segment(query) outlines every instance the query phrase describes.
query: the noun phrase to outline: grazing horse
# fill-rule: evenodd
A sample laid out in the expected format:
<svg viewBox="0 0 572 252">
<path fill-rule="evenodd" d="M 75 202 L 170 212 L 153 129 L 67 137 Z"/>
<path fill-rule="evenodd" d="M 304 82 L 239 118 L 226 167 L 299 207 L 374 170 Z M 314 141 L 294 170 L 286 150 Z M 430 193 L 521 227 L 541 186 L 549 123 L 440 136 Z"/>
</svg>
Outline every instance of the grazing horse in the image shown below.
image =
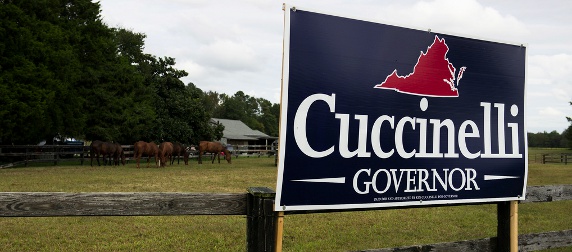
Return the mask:
<svg viewBox="0 0 572 252">
<path fill-rule="evenodd" d="M 199 146 L 199 164 L 202 164 L 202 156 L 204 152 L 214 153 L 218 158 L 219 164 L 220 162 L 220 152 L 224 152 L 226 160 L 227 160 L 230 165 L 231 161 L 231 154 L 229 150 L 219 142 L 200 141 Z M 212 163 L 214 163 L 215 156 L 213 156 Z"/>
<path fill-rule="evenodd" d="M 115 143 L 115 147 L 114 160 L 115 165 L 119 166 L 119 160 L 121 157 L 121 162 L 124 166 L 126 161 L 124 151 L 120 143 Z"/>
<path fill-rule="evenodd" d="M 99 141 L 100 140 L 96 140 L 91 143 L 90 148 L 90 152 L 91 166 L 93 166 L 93 158 L 95 154 L 96 158 L 99 167 L 101 165 L 99 161 L 99 157 L 101 154 L 103 161 L 104 165 L 108 165 L 107 164 L 106 156 L 109 161 L 110 166 L 111 164 L 111 159 L 113 155 L 114 164 L 117 160 L 115 155 L 116 151 L 116 146 L 114 143 Z"/>
<path fill-rule="evenodd" d="M 170 160 L 173 152 L 173 144 L 170 142 L 162 142 L 159 146 L 159 151 L 160 165 L 161 167 L 165 167 Z"/>
<path fill-rule="evenodd" d="M 187 151 L 186 146 L 180 143 L 173 143 L 173 157 L 171 161 L 171 166 L 174 162 L 175 161 L 175 157 L 177 158 L 177 162 L 179 165 L 179 157 L 182 156 L 183 156 L 184 161 L 185 165 L 188 165 L 188 155 Z"/>
<path fill-rule="evenodd" d="M 151 156 L 154 156 L 157 169 L 158 167 L 158 153 L 159 153 L 157 145 L 153 142 L 148 143 L 144 141 L 139 141 L 134 144 L 134 154 L 133 158 L 136 159 L 137 167 L 138 168 L 140 168 L 139 163 L 140 165 L 140 159 L 142 155 L 146 155 L 147 157 L 147 168 L 149 168 L 149 163 Z"/>
</svg>

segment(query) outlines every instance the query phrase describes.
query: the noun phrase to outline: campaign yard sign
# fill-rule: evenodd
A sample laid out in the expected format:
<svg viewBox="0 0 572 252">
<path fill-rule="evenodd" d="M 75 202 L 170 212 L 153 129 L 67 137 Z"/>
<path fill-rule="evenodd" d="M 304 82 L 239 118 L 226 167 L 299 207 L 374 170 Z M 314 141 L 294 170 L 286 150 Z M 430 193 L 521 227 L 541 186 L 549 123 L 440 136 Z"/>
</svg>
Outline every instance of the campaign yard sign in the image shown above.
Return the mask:
<svg viewBox="0 0 572 252">
<path fill-rule="evenodd" d="M 519 44 L 503 43 L 352 19 L 302 10 L 286 6 L 285 11 L 284 53 L 279 160 L 276 201 L 276 211 L 373 208 L 524 200 L 527 176 L 527 143 L 525 125 L 525 89 L 526 47 Z"/>
</svg>

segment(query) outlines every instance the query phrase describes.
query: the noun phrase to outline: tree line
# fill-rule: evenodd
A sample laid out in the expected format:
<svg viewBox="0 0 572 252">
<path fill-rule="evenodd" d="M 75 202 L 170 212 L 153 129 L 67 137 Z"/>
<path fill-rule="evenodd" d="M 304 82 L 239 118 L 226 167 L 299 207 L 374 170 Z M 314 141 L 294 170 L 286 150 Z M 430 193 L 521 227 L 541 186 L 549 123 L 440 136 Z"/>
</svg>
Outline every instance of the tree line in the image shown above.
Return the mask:
<svg viewBox="0 0 572 252">
<path fill-rule="evenodd" d="M 240 91 L 233 95 L 221 94 L 212 91 L 204 92 L 193 83 L 184 84 L 180 79 L 188 75 L 185 71 L 174 68 L 176 59 L 169 57 L 159 57 L 143 52 L 146 35 L 122 28 L 109 27 L 102 21 L 100 3 L 87 0 L 40 0 L 30 1 L 0 0 L 0 144 L 33 144 L 56 137 L 72 137 L 88 140 L 98 140 L 131 143 L 139 140 L 152 141 L 177 141 L 196 144 L 201 140 L 214 140 L 222 137 L 223 126 L 209 121 L 213 117 L 241 120 L 252 128 L 273 136 L 278 136 L 279 104 L 274 104 L 262 98 L 251 97 Z"/>
<path fill-rule="evenodd" d="M 527 136 L 528 140 L 528 146 L 531 147 L 557 148 L 572 148 L 572 117 L 566 117 L 571 124 L 561 134 L 556 131 L 546 132 L 545 130 L 544 132 L 532 133 L 528 132 Z M 572 106 L 572 101 L 568 103 Z"/>
<path fill-rule="evenodd" d="M 528 141 L 528 146 L 531 147 L 554 148 L 572 148 L 570 138 L 571 137 L 569 128 L 561 133 L 556 132 L 558 131 L 532 133 L 530 132 L 527 133 Z"/>
</svg>

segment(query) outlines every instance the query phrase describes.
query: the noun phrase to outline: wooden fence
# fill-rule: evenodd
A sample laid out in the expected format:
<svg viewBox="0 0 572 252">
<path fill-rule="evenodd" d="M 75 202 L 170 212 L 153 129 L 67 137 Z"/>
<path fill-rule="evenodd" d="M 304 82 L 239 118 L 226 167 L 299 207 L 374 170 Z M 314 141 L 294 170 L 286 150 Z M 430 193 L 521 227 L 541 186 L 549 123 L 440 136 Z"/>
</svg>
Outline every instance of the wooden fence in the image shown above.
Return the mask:
<svg viewBox="0 0 572 252">
<path fill-rule="evenodd" d="M 265 155 L 270 156 L 274 155 L 276 151 L 274 147 L 271 145 L 232 145 L 229 149 L 233 155 L 237 157 L 242 156 L 256 156 L 260 157 Z"/>
<path fill-rule="evenodd" d="M 571 162 L 572 162 L 572 153 L 553 153 L 549 154 L 541 154 L 541 162 L 542 164 L 551 163 L 560 163 L 567 164 Z"/>
<path fill-rule="evenodd" d="M 63 160 L 80 160 L 82 164 L 89 156 L 89 146 L 58 145 L 46 145 L 42 146 L 32 145 L 0 145 L 0 158 L 3 158 L 4 164 L 0 163 L 0 168 L 13 167 L 11 166 L 22 165 L 26 166 L 30 163 L 35 162 L 52 162 L 56 165 Z"/>
<path fill-rule="evenodd" d="M 567 165 L 568 163 L 572 163 L 572 153 L 537 153 L 533 154 L 529 154 L 528 159 L 528 163 L 554 164 L 563 164 Z"/>
<path fill-rule="evenodd" d="M 56 166 L 62 161 L 79 161 L 81 165 L 90 160 L 90 146 L 56 145 L 46 145 L 42 146 L 32 145 L 0 145 L 0 158 L 8 159 L 8 162 L 0 162 L 0 168 L 6 168 L 21 165 L 28 166 L 29 163 L 38 162 L 53 162 Z M 276 156 L 276 149 L 269 145 L 237 145 L 229 148 L 232 154 L 235 158 L 242 157 L 247 157 Z M 122 145 L 127 160 L 132 160 L 133 150 L 133 145 Z M 198 158 L 198 150 L 195 149 L 188 152 L 189 158 Z M 209 152 L 206 156 L 212 156 Z"/>
<path fill-rule="evenodd" d="M 48 192 L 0 192 L 0 217 L 98 216 L 152 216 L 175 215 L 246 215 L 247 237 L 247 251 L 275 251 L 277 212 L 273 211 L 275 192 L 267 188 L 256 187 L 248 189 L 248 193 L 141 193 L 137 192 L 127 193 L 70 193 Z M 404 251 L 501 251 L 497 237 L 477 240 L 414 246 L 407 247 L 366 250 L 371 252 Z M 572 246 L 572 230 L 565 230 L 533 234 L 524 234 L 519 236 L 519 251 L 533 251 L 542 249 Z M 554 185 L 552 186 L 532 186 L 527 188 L 526 200 L 519 203 L 547 202 L 565 200 L 572 200 L 572 185 Z M 308 212 L 286 212 L 286 214 L 308 214 Z M 506 202 L 501 202 L 498 209 Z"/>
</svg>

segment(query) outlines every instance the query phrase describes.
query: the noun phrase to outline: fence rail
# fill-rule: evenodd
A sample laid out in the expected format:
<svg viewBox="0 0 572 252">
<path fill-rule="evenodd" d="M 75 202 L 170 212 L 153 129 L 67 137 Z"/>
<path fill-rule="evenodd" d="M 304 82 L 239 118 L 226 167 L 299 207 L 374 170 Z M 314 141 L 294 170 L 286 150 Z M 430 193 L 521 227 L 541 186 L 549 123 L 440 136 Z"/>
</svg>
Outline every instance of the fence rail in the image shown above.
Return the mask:
<svg viewBox="0 0 572 252">
<path fill-rule="evenodd" d="M 56 166 L 62 161 L 79 161 L 82 165 L 90 159 L 90 146 L 58 145 L 45 145 L 41 146 L 35 145 L 0 145 L 0 168 L 6 168 L 21 165 L 28 166 L 29 163 L 36 162 L 53 162 Z M 271 145 L 235 145 L 228 148 L 232 149 L 231 154 L 236 158 L 240 157 L 269 156 L 276 155 L 276 149 Z M 133 150 L 133 145 L 122 145 L 127 160 L 132 160 Z M 198 150 L 193 150 L 188 152 L 189 158 L 198 158 Z M 209 152 L 207 155 L 211 155 Z"/>
<path fill-rule="evenodd" d="M 497 237 L 488 238 L 473 240 L 469 240 L 452 242 L 421 245 L 402 247 L 366 250 L 362 250 L 365 252 L 393 252 L 397 251 L 402 252 L 418 252 L 441 251 L 456 251 L 471 252 L 494 251 L 497 246 L 497 240 Z M 532 251 L 543 250 L 553 248 L 572 247 L 572 230 L 564 230 L 562 231 L 558 231 L 529 234 L 521 234 L 518 238 L 518 251 Z"/>
<path fill-rule="evenodd" d="M 137 192 L 131 193 L 75 193 L 43 192 L 1 192 L 0 197 L 0 217 L 32 217 L 65 216 L 149 216 L 172 215 L 246 215 L 246 194 L 198 193 L 141 193 Z"/>
<path fill-rule="evenodd" d="M 29 163 L 38 162 L 52 162 L 56 165 L 65 160 L 68 161 L 72 160 L 76 161 L 80 161 L 82 165 L 89 157 L 90 146 L 64 145 L 45 145 L 41 146 L 35 145 L 0 145 L 0 168 L 6 168 L 21 165 L 28 166 Z"/>
<path fill-rule="evenodd" d="M 273 210 L 274 191 L 267 188 L 254 187 L 249 189 L 247 193 L 146 193 L 142 192 L 94 193 L 27 192 L 0 192 L 0 217 L 41 217 L 64 216 L 151 216 L 174 215 L 247 215 L 247 241 L 248 251 L 273 251 L 276 228 L 276 214 Z M 477 240 L 394 248 L 367 250 L 371 252 L 402 251 L 495 251 L 497 242 L 495 237 Z M 572 230 L 565 230 L 534 234 L 524 234 L 519 236 L 519 251 L 530 251 L 551 248 L 572 246 Z M 520 203 L 549 202 L 567 200 L 572 200 L 572 185 L 552 185 L 548 186 L 528 186 L 526 200 Z"/>
<path fill-rule="evenodd" d="M 551 154 L 542 154 L 542 158 L 541 160 L 542 164 L 551 163 L 562 163 L 567 164 L 571 162 L 572 162 L 572 153 L 553 153 Z"/>
<path fill-rule="evenodd" d="M 567 165 L 568 163 L 572 163 L 572 153 L 537 153 L 535 154 L 529 154 L 528 158 L 528 162 L 531 163 L 552 164 L 563 164 Z"/>
</svg>

